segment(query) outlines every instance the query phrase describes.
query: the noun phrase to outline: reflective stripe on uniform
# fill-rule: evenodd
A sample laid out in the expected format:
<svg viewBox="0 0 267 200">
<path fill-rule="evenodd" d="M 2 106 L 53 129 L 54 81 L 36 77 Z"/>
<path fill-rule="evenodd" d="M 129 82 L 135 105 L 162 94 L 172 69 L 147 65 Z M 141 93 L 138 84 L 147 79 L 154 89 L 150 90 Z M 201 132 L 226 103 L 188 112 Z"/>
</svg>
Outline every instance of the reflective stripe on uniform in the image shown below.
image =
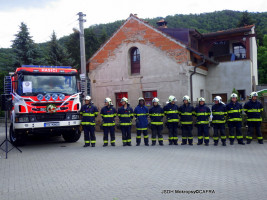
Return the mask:
<svg viewBox="0 0 267 200">
<path fill-rule="evenodd" d="M 108 140 L 104 140 L 104 143 L 108 143 Z"/>
<path fill-rule="evenodd" d="M 222 112 L 212 112 L 213 115 L 224 115 L 228 113 Z"/>
<path fill-rule="evenodd" d="M 182 113 L 180 114 L 182 115 L 192 115 L 192 113 L 186 112 Z"/>
<path fill-rule="evenodd" d="M 115 126 L 115 123 L 103 123 L 102 127 L 103 126 Z"/>
<path fill-rule="evenodd" d="M 167 122 L 179 122 L 179 119 L 168 119 Z"/>
<path fill-rule="evenodd" d="M 111 143 L 115 143 L 115 140 L 112 140 Z"/>
<path fill-rule="evenodd" d="M 158 141 L 163 141 L 163 138 L 158 138 Z"/>
<path fill-rule="evenodd" d="M 247 112 L 261 112 L 263 110 L 261 109 L 247 109 Z"/>
<path fill-rule="evenodd" d="M 145 136 L 144 137 L 144 138 L 148 138 L 150 136 L 147 135 Z"/>
<path fill-rule="evenodd" d="M 234 139 L 236 137 L 234 136 L 229 136 L 230 139 Z"/>
<path fill-rule="evenodd" d="M 262 137 L 257 137 L 258 140 L 262 140 L 264 138 Z"/>
<path fill-rule="evenodd" d="M 95 116 L 95 114 L 91 113 L 82 113 L 83 116 Z"/>
<path fill-rule="evenodd" d="M 178 140 L 178 137 L 173 137 L 173 140 Z"/>
<path fill-rule="evenodd" d="M 153 113 L 155 114 L 150 114 L 150 116 L 164 116 L 164 114 L 162 113 Z"/>
<path fill-rule="evenodd" d="M 209 140 L 209 137 L 204 137 L 205 140 Z"/>
<path fill-rule="evenodd" d="M 133 115 L 131 114 L 118 114 L 119 117 L 131 117 Z"/>
<path fill-rule="evenodd" d="M 116 115 L 117 114 L 105 115 L 101 114 L 102 117 L 109 117 L 107 118 L 111 117 L 115 117 Z"/>
<path fill-rule="evenodd" d="M 221 139 L 226 139 L 226 136 L 221 136 Z"/>
<path fill-rule="evenodd" d="M 198 136 L 198 139 L 203 139 L 203 136 Z"/>
<path fill-rule="evenodd" d="M 141 114 L 136 114 L 136 116 L 141 116 L 148 115 L 148 113 L 139 113 Z"/>
<path fill-rule="evenodd" d="M 163 122 L 151 122 L 151 125 L 163 125 Z"/>
<path fill-rule="evenodd" d="M 174 110 L 170 111 L 166 111 L 164 112 L 165 114 L 178 113 L 178 110 Z"/>
<path fill-rule="evenodd" d="M 182 122 L 181 120 L 181 124 L 192 124 L 193 122 L 192 121 L 188 122 Z"/>
<path fill-rule="evenodd" d="M 81 125 L 96 125 L 96 123 L 90 122 L 81 122 Z"/>
<path fill-rule="evenodd" d="M 136 128 L 136 130 L 147 130 L 147 128 Z"/>
<path fill-rule="evenodd" d="M 90 141 L 85 141 L 85 143 L 90 143 Z"/>
<path fill-rule="evenodd" d="M 96 141 L 95 140 L 91 140 L 91 143 L 96 143 Z"/>
<path fill-rule="evenodd" d="M 229 121 L 242 121 L 242 118 L 231 118 L 229 119 L 227 120 Z"/>
<path fill-rule="evenodd" d="M 141 136 L 136 136 L 137 139 L 141 139 Z"/>
<path fill-rule="evenodd" d="M 249 118 L 251 119 L 247 119 L 247 121 L 262 121 L 262 118 Z"/>
<path fill-rule="evenodd" d="M 209 124 L 209 121 L 198 121 L 197 124 Z"/>
<path fill-rule="evenodd" d="M 246 139 L 251 139 L 252 141 L 253 137 L 249 136 L 246 136 Z"/>
<path fill-rule="evenodd" d="M 196 113 L 196 116 L 209 115 L 212 113 Z"/>
<path fill-rule="evenodd" d="M 238 113 L 242 111 L 243 110 L 238 109 L 240 110 L 230 110 L 226 112 L 228 113 Z"/>
<path fill-rule="evenodd" d="M 132 123 L 120 123 L 121 127 L 122 126 L 132 125 Z"/>
<path fill-rule="evenodd" d="M 244 137 L 242 136 L 236 136 L 237 139 L 242 139 Z"/>
<path fill-rule="evenodd" d="M 216 137 L 213 137 L 214 140 L 218 140 L 220 138 Z"/>
</svg>

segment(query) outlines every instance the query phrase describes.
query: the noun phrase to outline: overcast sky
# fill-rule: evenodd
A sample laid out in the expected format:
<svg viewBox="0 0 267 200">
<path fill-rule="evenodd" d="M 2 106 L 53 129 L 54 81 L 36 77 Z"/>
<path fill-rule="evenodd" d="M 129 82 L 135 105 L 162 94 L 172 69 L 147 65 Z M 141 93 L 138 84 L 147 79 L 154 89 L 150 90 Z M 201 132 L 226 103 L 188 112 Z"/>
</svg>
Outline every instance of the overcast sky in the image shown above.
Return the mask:
<svg viewBox="0 0 267 200">
<path fill-rule="evenodd" d="M 0 48 L 6 48 L 10 46 L 15 37 L 14 36 L 19 30 L 19 26 L 21 22 L 26 23 L 29 29 L 31 35 L 36 43 L 49 41 L 53 30 L 55 30 L 58 38 L 71 33 L 74 27 L 78 28 L 77 13 L 82 12 L 86 15 L 85 19 L 88 21 L 84 24 L 85 28 L 95 24 L 112 22 L 118 20 L 123 20 L 128 18 L 130 13 L 137 14 L 141 18 L 145 18 L 164 17 L 168 15 L 198 13 L 209 12 L 225 10 L 225 9 L 243 11 L 247 10 L 250 12 L 267 12 L 267 0 L 225 0 L 221 1 L 215 0 L 187 0 L 183 1 L 179 0 L 95 0 L 11 0 L 0 0 Z"/>
</svg>

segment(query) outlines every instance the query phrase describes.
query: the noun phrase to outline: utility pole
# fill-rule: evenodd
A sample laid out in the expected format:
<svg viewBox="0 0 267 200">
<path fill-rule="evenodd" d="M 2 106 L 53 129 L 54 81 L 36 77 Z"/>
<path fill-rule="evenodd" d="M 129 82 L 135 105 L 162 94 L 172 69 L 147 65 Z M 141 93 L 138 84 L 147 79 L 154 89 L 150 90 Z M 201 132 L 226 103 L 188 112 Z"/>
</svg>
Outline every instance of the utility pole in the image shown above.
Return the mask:
<svg viewBox="0 0 267 200">
<path fill-rule="evenodd" d="M 79 25 L 80 29 L 79 33 L 80 37 L 80 48 L 81 66 L 81 76 L 80 74 L 82 89 L 84 96 L 88 95 L 87 94 L 87 82 L 86 65 L 85 48 L 84 32 L 84 28 L 83 23 L 87 21 L 86 20 L 82 18 L 87 15 L 81 12 L 80 11 L 77 15 L 79 16 Z"/>
</svg>

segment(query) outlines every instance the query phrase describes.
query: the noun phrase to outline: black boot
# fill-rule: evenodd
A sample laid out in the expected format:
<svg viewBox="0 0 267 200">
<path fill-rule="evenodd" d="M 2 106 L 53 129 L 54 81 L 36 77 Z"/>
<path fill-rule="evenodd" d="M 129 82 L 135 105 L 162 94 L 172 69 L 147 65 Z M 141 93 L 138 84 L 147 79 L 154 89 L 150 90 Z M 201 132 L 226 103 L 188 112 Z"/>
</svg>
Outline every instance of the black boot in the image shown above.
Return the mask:
<svg viewBox="0 0 267 200">
<path fill-rule="evenodd" d="M 128 141 L 127 145 L 130 146 L 132 146 L 130 141 L 129 143 Z"/>
<path fill-rule="evenodd" d="M 145 146 L 149 146 L 149 143 L 145 143 Z"/>
<path fill-rule="evenodd" d="M 259 145 L 260 144 L 263 144 L 263 140 L 258 140 Z"/>
<path fill-rule="evenodd" d="M 230 141 L 230 145 L 234 145 L 234 141 Z"/>
<path fill-rule="evenodd" d="M 222 143 L 222 146 L 226 146 L 226 142 L 224 140 Z"/>
<path fill-rule="evenodd" d="M 140 146 L 140 143 L 137 143 L 136 146 Z"/>
<path fill-rule="evenodd" d="M 209 146 L 209 143 L 205 143 L 205 146 Z"/>
<path fill-rule="evenodd" d="M 104 143 L 103 146 L 104 147 L 108 146 L 108 143 Z"/>
<path fill-rule="evenodd" d="M 116 146 L 115 143 L 111 143 L 111 146 Z"/>
<path fill-rule="evenodd" d="M 161 146 L 165 145 L 163 143 L 163 141 L 159 141 L 159 145 Z"/>
<path fill-rule="evenodd" d="M 152 146 L 155 146 L 156 144 L 156 142 L 154 140 L 152 143 Z"/>
<path fill-rule="evenodd" d="M 175 145 L 178 145 L 178 141 L 173 141 L 174 146 Z"/>
<path fill-rule="evenodd" d="M 125 142 L 123 142 L 123 146 L 127 146 L 127 143 Z"/>
<path fill-rule="evenodd" d="M 92 142 L 91 147 L 95 147 L 95 143 L 93 143 Z"/>
<path fill-rule="evenodd" d="M 251 140 L 247 140 L 247 142 L 245 143 L 250 144 L 251 142 Z"/>
<path fill-rule="evenodd" d="M 90 143 L 86 143 L 82 146 L 85 147 L 89 147 L 90 145 Z"/>
<path fill-rule="evenodd" d="M 237 142 L 239 143 L 237 144 L 244 145 L 246 144 L 244 143 L 243 140 Z"/>
<path fill-rule="evenodd" d="M 214 141 L 214 146 L 218 146 L 218 141 Z"/>
<path fill-rule="evenodd" d="M 197 145 L 202 145 L 204 143 L 199 141 L 198 141 Z"/>
<path fill-rule="evenodd" d="M 169 145 L 173 145 L 173 141 L 171 140 L 169 140 Z"/>
</svg>

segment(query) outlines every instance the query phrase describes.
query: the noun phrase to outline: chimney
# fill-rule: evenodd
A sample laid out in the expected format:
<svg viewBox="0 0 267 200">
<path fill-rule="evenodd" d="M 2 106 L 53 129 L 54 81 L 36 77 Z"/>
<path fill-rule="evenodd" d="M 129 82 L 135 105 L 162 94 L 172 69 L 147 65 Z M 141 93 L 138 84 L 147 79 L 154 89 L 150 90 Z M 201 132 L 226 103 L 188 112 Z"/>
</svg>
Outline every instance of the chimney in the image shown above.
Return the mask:
<svg viewBox="0 0 267 200">
<path fill-rule="evenodd" d="M 167 28 L 167 22 L 163 19 L 159 20 L 156 24 L 158 25 L 158 28 Z"/>
</svg>

